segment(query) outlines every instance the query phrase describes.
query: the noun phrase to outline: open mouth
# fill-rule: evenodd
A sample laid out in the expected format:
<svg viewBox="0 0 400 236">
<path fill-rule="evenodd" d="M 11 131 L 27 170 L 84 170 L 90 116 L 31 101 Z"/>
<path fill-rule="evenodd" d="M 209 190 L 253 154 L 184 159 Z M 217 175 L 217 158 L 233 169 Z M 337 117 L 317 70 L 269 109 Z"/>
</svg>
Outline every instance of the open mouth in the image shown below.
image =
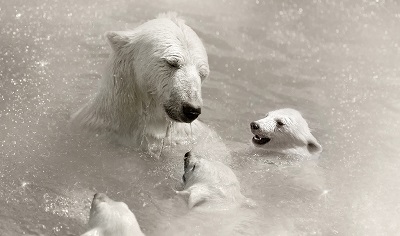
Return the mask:
<svg viewBox="0 0 400 236">
<path fill-rule="evenodd" d="M 271 139 L 267 137 L 261 137 L 257 135 L 256 135 L 252 138 L 252 142 L 258 145 L 263 145 L 269 142 Z"/>
</svg>

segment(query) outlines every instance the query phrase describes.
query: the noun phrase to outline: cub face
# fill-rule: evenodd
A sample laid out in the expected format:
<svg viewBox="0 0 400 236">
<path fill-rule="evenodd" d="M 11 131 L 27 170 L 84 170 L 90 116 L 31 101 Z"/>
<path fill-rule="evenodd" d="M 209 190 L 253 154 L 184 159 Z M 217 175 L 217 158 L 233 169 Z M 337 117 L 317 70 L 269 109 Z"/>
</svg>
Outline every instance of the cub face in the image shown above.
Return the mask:
<svg viewBox="0 0 400 236">
<path fill-rule="evenodd" d="M 300 152 L 303 150 L 309 154 L 315 154 L 322 151 L 322 147 L 311 133 L 308 125 L 306 121 L 297 110 L 287 108 L 268 112 L 265 118 L 250 123 L 251 132 L 255 135 L 252 139 L 253 144 L 257 147 L 271 151 L 282 152 L 293 150 L 295 152 Z"/>
</svg>

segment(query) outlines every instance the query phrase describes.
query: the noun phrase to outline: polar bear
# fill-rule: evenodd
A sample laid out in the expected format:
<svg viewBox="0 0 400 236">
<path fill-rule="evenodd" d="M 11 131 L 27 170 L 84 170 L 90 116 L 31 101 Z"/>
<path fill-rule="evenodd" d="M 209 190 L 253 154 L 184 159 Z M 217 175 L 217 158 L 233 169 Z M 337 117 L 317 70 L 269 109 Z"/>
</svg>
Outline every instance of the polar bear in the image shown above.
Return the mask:
<svg viewBox="0 0 400 236">
<path fill-rule="evenodd" d="M 316 139 L 311 133 L 308 125 L 306 121 L 302 116 L 298 110 L 288 108 L 272 111 L 267 113 L 265 118 L 251 122 L 250 125 L 251 131 L 254 135 L 252 142 L 255 146 L 270 151 L 285 154 L 293 154 L 307 156 L 318 154 L 322 151 L 322 147 Z"/>
<path fill-rule="evenodd" d="M 243 203 L 251 203 L 251 201 L 242 195 L 240 191 L 240 184 L 236 176 L 229 167 L 218 161 L 213 161 L 198 157 L 190 152 L 186 152 L 184 160 L 184 173 L 182 177 L 183 183 L 183 191 L 177 191 L 177 194 L 185 196 L 188 198 L 188 207 L 192 208 L 200 206 L 204 209 L 207 208 L 215 209 L 222 207 L 223 209 L 241 205 Z"/>
<path fill-rule="evenodd" d="M 90 230 L 80 236 L 141 236 L 145 235 L 142 232 L 134 214 L 131 212 L 126 204 L 122 202 L 118 202 L 114 201 L 102 193 L 96 193 L 93 199 L 90 211 L 90 215 L 89 222 Z"/>
<path fill-rule="evenodd" d="M 75 126 L 84 127 L 99 134 L 104 134 L 115 138 L 125 144 L 145 147 L 166 137 L 171 137 L 166 141 L 172 141 L 176 143 L 183 142 L 204 126 L 195 119 L 201 114 L 202 103 L 201 88 L 202 82 L 209 76 L 209 67 L 206 51 L 201 41 L 195 32 L 173 13 L 167 13 L 145 23 L 130 31 L 109 32 L 105 35 L 112 50 L 106 71 L 102 79 L 98 93 L 92 100 L 73 115 L 72 120 Z"/>
<path fill-rule="evenodd" d="M 252 200 L 247 198 L 241 193 L 239 181 L 233 171 L 227 166 L 221 162 L 203 158 L 204 153 L 195 151 L 190 151 L 185 154 L 184 162 L 183 187 L 181 191 L 176 191 L 177 195 L 184 198 L 187 202 L 188 208 L 186 214 L 180 213 L 177 217 L 173 217 L 165 222 L 161 222 L 153 235 L 258 235 L 263 235 L 265 231 L 263 222 L 260 218 L 260 213 L 256 203 Z"/>
</svg>

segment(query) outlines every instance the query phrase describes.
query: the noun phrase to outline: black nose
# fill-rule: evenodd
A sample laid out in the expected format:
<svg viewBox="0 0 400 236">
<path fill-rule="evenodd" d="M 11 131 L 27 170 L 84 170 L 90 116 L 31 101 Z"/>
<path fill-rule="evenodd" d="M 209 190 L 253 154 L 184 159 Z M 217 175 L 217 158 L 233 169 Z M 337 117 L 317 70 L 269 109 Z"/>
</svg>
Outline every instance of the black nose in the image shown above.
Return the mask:
<svg viewBox="0 0 400 236">
<path fill-rule="evenodd" d="M 191 156 L 191 152 L 190 151 L 186 153 L 185 153 L 184 157 L 186 157 L 183 159 L 186 159 Z"/>
<path fill-rule="evenodd" d="M 199 107 L 195 107 L 189 104 L 184 104 L 182 110 L 183 108 L 183 113 L 185 117 L 185 122 L 191 122 L 197 118 L 201 113 L 201 108 Z"/>
<path fill-rule="evenodd" d="M 105 202 L 107 198 L 108 198 L 106 194 L 102 193 L 96 193 L 94 196 L 93 200 L 97 199 L 98 200 L 102 202 Z"/>
<path fill-rule="evenodd" d="M 250 125 L 251 129 L 254 130 L 258 130 L 260 128 L 259 125 L 255 122 L 251 122 Z"/>
</svg>

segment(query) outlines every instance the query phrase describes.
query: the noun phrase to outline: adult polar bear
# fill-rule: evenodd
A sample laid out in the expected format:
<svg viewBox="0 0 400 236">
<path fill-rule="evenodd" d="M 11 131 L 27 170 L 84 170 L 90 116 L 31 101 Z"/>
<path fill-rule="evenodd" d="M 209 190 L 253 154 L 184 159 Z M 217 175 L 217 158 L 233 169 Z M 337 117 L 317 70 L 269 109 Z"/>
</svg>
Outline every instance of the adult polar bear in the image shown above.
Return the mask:
<svg viewBox="0 0 400 236">
<path fill-rule="evenodd" d="M 151 20 L 141 25 L 132 31 L 110 32 L 105 34 L 112 49 L 108 65 L 96 97 L 72 116 L 73 123 L 78 124 L 92 131 L 117 138 L 119 142 L 129 145 L 147 147 L 158 143 L 166 137 L 170 137 L 165 140 L 175 143 L 185 142 L 199 133 L 199 129 L 205 128 L 201 122 L 195 120 L 201 112 L 202 103 L 201 90 L 202 81 L 208 77 L 209 73 L 208 59 L 205 48 L 195 32 L 173 13 L 161 14 L 157 19 Z"/>
</svg>

